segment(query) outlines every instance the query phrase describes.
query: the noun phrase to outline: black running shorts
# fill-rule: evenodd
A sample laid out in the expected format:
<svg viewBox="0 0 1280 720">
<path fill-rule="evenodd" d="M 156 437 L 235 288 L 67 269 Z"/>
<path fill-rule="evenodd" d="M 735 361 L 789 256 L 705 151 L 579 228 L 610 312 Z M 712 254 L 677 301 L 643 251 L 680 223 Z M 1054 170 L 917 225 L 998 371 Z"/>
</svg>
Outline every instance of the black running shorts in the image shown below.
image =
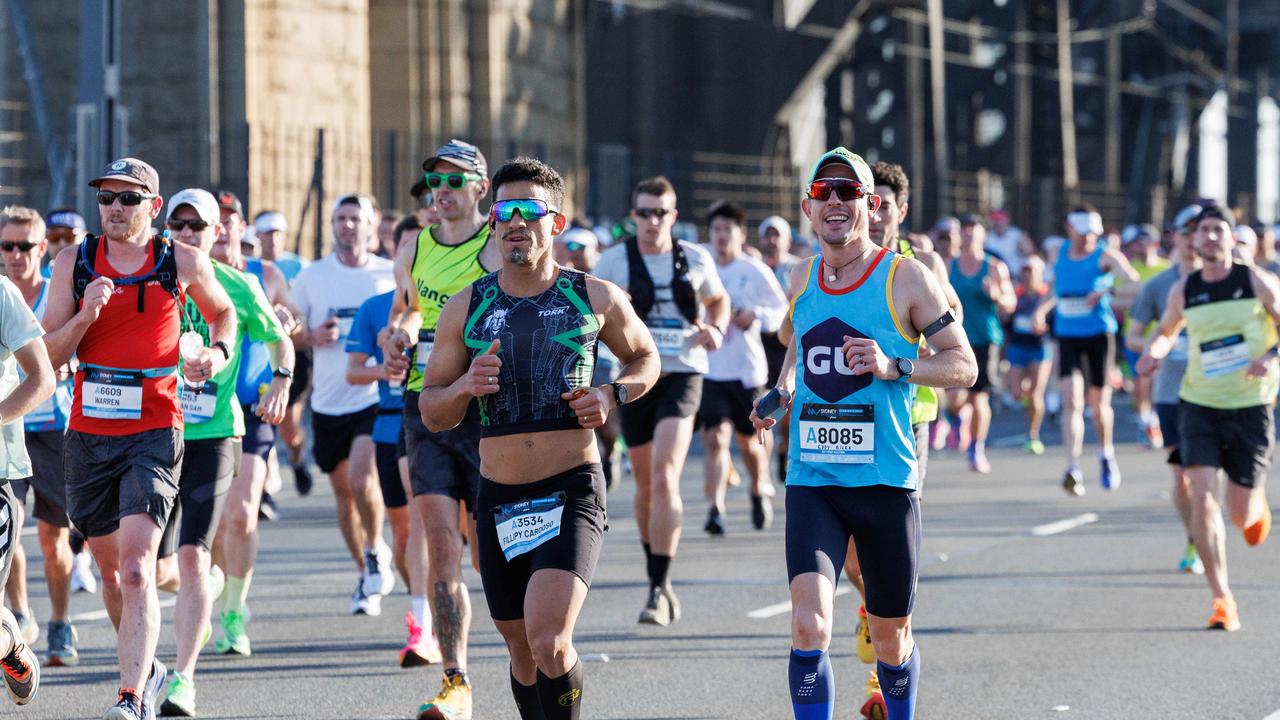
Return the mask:
<svg viewBox="0 0 1280 720">
<path fill-rule="evenodd" d="M 605 482 L 601 464 L 590 463 L 533 483 L 510 485 L 482 479 L 480 483 L 476 529 L 480 572 L 491 616 L 496 622 L 523 619 L 526 589 L 533 574 L 541 569 L 560 569 L 576 574 L 589 588 L 600 553 L 607 519 L 605 507 Z M 559 534 L 508 561 L 499 540 L 495 508 L 525 500 L 551 497 L 558 493 L 565 494 Z"/>
<path fill-rule="evenodd" d="M 34 496 L 34 517 L 38 520 L 57 528 L 68 528 L 70 524 L 66 509 L 66 481 L 63 459 L 64 431 L 46 431 L 42 432 L 29 432 L 25 434 L 25 441 L 30 458 L 33 475 L 27 478 L 10 481 L 14 496 L 23 507 L 27 507 L 27 497 L 29 488 Z"/>
<path fill-rule="evenodd" d="M 970 390 L 977 393 L 989 393 L 992 386 L 991 373 L 993 358 L 991 345 L 972 346 L 977 364 L 977 378 Z M 998 358 L 998 346 L 996 354 Z"/>
<path fill-rule="evenodd" d="M 735 432 L 739 435 L 753 436 L 755 432 L 749 418 L 756 401 L 765 394 L 763 388 L 747 388 L 739 381 L 717 381 L 704 379 L 700 406 L 698 412 L 700 424 L 706 429 L 711 429 L 725 422 L 731 423 Z"/>
<path fill-rule="evenodd" d="M 323 473 L 331 473 L 342 462 L 349 458 L 351 448 L 356 438 L 362 435 L 371 436 L 377 413 L 377 403 L 358 411 L 342 415 L 329 415 L 316 412 L 312 412 L 312 423 L 314 434 L 314 444 L 312 450 L 317 466 Z"/>
<path fill-rule="evenodd" d="M 162 529 L 165 525 L 178 495 L 177 473 L 183 459 L 183 434 L 180 429 L 160 428 L 129 435 L 98 435 L 69 430 L 65 438 L 63 457 L 65 471 L 68 514 L 73 525 L 89 538 L 107 535 L 118 529 L 120 518 L 145 512 Z"/>
<path fill-rule="evenodd" d="M 245 434 L 242 439 L 242 451 L 245 456 L 253 455 L 267 461 L 277 439 L 277 427 L 266 422 L 257 416 L 254 406 L 250 405 L 243 405 L 242 409 L 245 422 Z"/>
<path fill-rule="evenodd" d="M 389 443 L 375 443 L 376 466 L 384 503 L 386 509 L 394 509 L 406 507 L 408 503 L 406 492 L 400 478 L 399 467 L 399 454 L 397 450 L 397 444 Z"/>
<path fill-rule="evenodd" d="M 456 428 L 437 433 L 428 430 L 422 420 L 418 403 L 420 392 L 406 391 L 402 428 L 410 470 L 410 485 L 413 495 L 444 495 L 466 503 L 474 516 L 475 500 L 480 478 L 480 460 L 479 451 L 480 429 L 478 411 L 474 402 L 469 405 L 466 417 Z"/>
<path fill-rule="evenodd" d="M 199 546 L 208 552 L 217 532 L 227 493 L 239 469 L 242 457 L 240 438 L 186 440 L 184 460 L 179 477 L 179 496 L 165 528 L 158 557 L 167 557 L 183 546 Z"/>
<path fill-rule="evenodd" d="M 1184 401 L 1180 402 L 1178 414 L 1180 443 L 1178 447 L 1185 467 L 1204 466 L 1221 468 L 1231 482 L 1247 488 L 1256 487 L 1265 481 L 1270 465 L 1270 458 L 1274 443 L 1274 405 L 1262 405 L 1236 409 L 1216 409 Z"/>
<path fill-rule="evenodd" d="M 1086 337 L 1059 337 L 1059 379 L 1070 378 L 1077 371 L 1082 373 L 1088 387 L 1100 389 L 1106 386 L 1115 362 L 1115 338 L 1110 333 Z"/>
<path fill-rule="evenodd" d="M 703 376 L 690 373 L 672 373 L 661 376 L 648 393 L 620 407 L 623 438 L 629 447 L 638 447 L 652 442 L 657 423 L 667 417 L 685 418 L 693 416 L 698 410 L 702 395 Z"/>
<path fill-rule="evenodd" d="M 887 618 L 904 617 L 912 613 L 918 578 L 921 526 L 918 495 L 906 489 L 883 486 L 852 488 L 831 486 L 815 487 L 788 485 L 786 489 L 786 556 L 789 581 L 804 573 L 819 573 L 827 577 L 834 587 L 845 561 L 849 537 L 854 538 L 865 588 L 865 604 L 868 613 Z"/>
</svg>

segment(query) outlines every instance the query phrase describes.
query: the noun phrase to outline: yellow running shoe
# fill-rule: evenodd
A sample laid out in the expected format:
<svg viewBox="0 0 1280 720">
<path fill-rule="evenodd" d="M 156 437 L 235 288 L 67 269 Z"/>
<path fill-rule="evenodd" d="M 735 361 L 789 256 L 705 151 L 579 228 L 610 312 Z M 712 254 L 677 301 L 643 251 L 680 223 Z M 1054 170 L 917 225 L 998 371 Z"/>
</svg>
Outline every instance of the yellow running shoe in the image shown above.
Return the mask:
<svg viewBox="0 0 1280 720">
<path fill-rule="evenodd" d="M 873 669 L 867 682 L 865 691 L 866 699 L 860 711 L 862 716 L 868 720 L 887 720 L 887 709 L 882 694 L 877 672 Z"/>
<path fill-rule="evenodd" d="M 445 673 L 442 689 L 435 698 L 421 705 L 417 716 L 418 720 L 472 720 L 472 689 L 464 672 L 454 670 Z"/>
<path fill-rule="evenodd" d="M 875 651 L 869 633 L 869 627 L 866 614 L 865 605 L 859 606 L 858 617 L 858 624 L 856 630 L 856 649 L 858 657 L 862 663 L 870 664 L 876 661 Z"/>
</svg>

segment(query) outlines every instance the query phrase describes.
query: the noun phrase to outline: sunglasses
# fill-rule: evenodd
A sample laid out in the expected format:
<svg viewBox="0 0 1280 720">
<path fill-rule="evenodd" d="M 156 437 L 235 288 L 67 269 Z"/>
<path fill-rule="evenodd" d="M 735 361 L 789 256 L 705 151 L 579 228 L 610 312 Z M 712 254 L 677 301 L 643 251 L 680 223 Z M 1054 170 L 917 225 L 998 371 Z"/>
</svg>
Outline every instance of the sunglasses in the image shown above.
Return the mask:
<svg viewBox="0 0 1280 720">
<path fill-rule="evenodd" d="M 582 251 L 586 248 L 585 244 L 575 241 L 570 241 L 566 243 L 566 248 L 571 252 L 578 252 Z"/>
<path fill-rule="evenodd" d="M 61 232 L 49 231 L 46 236 L 49 241 L 55 243 L 68 242 L 74 242 L 76 238 L 76 233 L 73 231 L 59 231 Z"/>
<path fill-rule="evenodd" d="M 171 219 L 166 224 L 168 228 L 176 232 L 180 232 L 189 227 L 195 233 L 203 232 L 210 225 L 202 220 Z"/>
<path fill-rule="evenodd" d="M 158 197 L 157 195 L 132 191 L 115 192 L 113 191 L 99 190 L 97 194 L 97 200 L 100 205 L 107 206 L 111 206 L 118 198 L 122 206 L 130 207 L 139 205 L 145 199 L 152 199 Z"/>
<path fill-rule="evenodd" d="M 492 206 L 491 211 L 492 218 L 499 222 L 510 222 L 517 211 L 525 221 L 534 221 L 539 220 L 551 214 L 558 214 L 557 210 L 544 201 L 530 198 L 495 201 Z"/>
<path fill-rule="evenodd" d="M 459 190 L 463 188 L 467 182 L 477 182 L 481 180 L 482 176 L 470 173 L 445 173 L 427 172 L 424 176 L 427 186 L 432 189 L 437 189 L 447 185 L 448 189 Z"/>
<path fill-rule="evenodd" d="M 28 252 L 37 247 L 38 243 L 22 241 L 4 241 L 0 243 L 0 250 L 7 252 L 11 252 L 16 249 L 22 252 Z"/>
<path fill-rule="evenodd" d="M 633 213 L 639 218 L 647 220 L 654 217 L 661 219 L 670 214 L 674 213 L 675 209 L 660 208 L 637 208 L 633 209 Z"/>
<path fill-rule="evenodd" d="M 829 178 L 816 180 L 810 183 L 807 194 L 808 198 L 821 201 L 827 201 L 833 193 L 842 201 L 846 202 L 863 198 L 869 194 L 861 184 L 855 180 L 844 178 Z"/>
</svg>

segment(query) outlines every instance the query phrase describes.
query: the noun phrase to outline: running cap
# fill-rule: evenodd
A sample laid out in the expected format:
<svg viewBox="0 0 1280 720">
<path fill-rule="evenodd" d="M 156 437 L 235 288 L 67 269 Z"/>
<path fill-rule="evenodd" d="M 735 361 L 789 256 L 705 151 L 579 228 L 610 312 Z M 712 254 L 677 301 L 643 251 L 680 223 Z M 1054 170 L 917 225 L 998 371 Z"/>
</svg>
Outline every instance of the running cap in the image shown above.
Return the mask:
<svg viewBox="0 0 1280 720">
<path fill-rule="evenodd" d="M 1044 260 L 1038 255 L 1033 254 L 1026 257 L 1023 262 L 1023 269 L 1034 268 L 1044 271 L 1046 266 Z"/>
<path fill-rule="evenodd" d="M 446 161 L 487 178 L 488 174 L 487 160 L 476 145 L 456 139 L 452 139 L 436 150 L 435 154 L 423 162 L 422 169 L 426 172 L 431 172 L 436 162 L 441 161 Z M 415 196 L 422 194 L 418 192 Z M 419 186 L 415 185 L 414 190 Z"/>
<path fill-rule="evenodd" d="M 1067 226 L 1078 235 L 1102 235 L 1104 231 L 1103 221 L 1099 213 L 1095 211 L 1078 210 L 1068 214 L 1066 218 Z"/>
<path fill-rule="evenodd" d="M 989 214 L 990 221 L 993 223 L 1006 222 L 1010 219 L 1010 215 L 1006 210 L 1000 209 L 993 209 Z"/>
<path fill-rule="evenodd" d="M 981 216 L 975 213 L 968 213 L 960 215 L 957 221 L 960 226 L 984 225 Z"/>
<path fill-rule="evenodd" d="M 1159 232 L 1153 225 L 1147 224 L 1132 224 L 1125 227 L 1121 233 L 1122 243 L 1126 245 L 1130 243 L 1144 238 L 1151 239 L 1157 239 L 1161 236 Z"/>
<path fill-rule="evenodd" d="M 563 245 L 576 244 L 589 247 L 599 247 L 599 242 L 597 236 L 593 231 L 587 228 L 579 227 L 575 227 L 570 229 L 555 237 L 555 242 Z"/>
<path fill-rule="evenodd" d="M 767 218 L 760 223 L 758 230 L 758 236 L 764 236 L 768 229 L 774 229 L 780 236 L 788 238 L 792 237 L 792 231 L 789 222 L 780 216 L 774 215 Z"/>
<path fill-rule="evenodd" d="M 870 192 L 874 187 L 874 177 L 869 166 L 864 159 L 846 148 L 841 146 L 828 151 L 822 155 L 814 165 L 809 175 L 806 186 L 814 181 L 824 167 L 830 164 L 842 164 L 852 169 L 856 180 Z"/>
<path fill-rule="evenodd" d="M 282 213 L 275 211 L 267 211 L 259 214 L 255 220 L 253 225 L 255 233 L 261 233 L 277 231 L 283 232 L 287 232 L 288 228 L 288 224 L 285 217 Z"/>
<path fill-rule="evenodd" d="M 49 213 L 46 225 L 47 228 L 70 228 L 77 231 L 83 232 L 87 232 L 87 226 L 85 220 L 79 213 L 69 210 L 54 210 Z"/>
<path fill-rule="evenodd" d="M 1201 222 L 1207 219 L 1220 219 L 1226 222 L 1228 225 L 1235 226 L 1235 221 L 1234 214 L 1230 209 L 1212 201 L 1202 206 L 1199 213 L 1195 218 L 1193 227 L 1198 227 Z"/>
<path fill-rule="evenodd" d="M 219 208 L 232 211 L 244 218 L 243 207 L 238 197 L 232 192 L 228 190 L 220 190 L 217 194 L 217 200 Z"/>
<path fill-rule="evenodd" d="M 205 190 L 197 188 L 189 188 L 181 191 L 172 196 L 168 204 L 168 211 L 166 217 L 166 221 L 171 218 L 176 209 L 184 205 L 192 207 L 197 213 L 201 220 L 211 225 L 217 225 L 220 221 L 219 204 L 212 194 Z"/>
<path fill-rule="evenodd" d="M 938 232 L 946 232 L 958 227 L 960 225 L 960 221 L 955 217 L 951 216 L 946 216 L 939 219 L 934 226 L 934 230 Z"/>
<path fill-rule="evenodd" d="M 106 180 L 118 180 L 134 184 L 143 188 L 147 193 L 159 194 L 159 183 L 158 174 L 152 166 L 145 162 L 135 158 L 127 157 L 112 162 L 107 165 L 99 176 L 88 183 L 89 187 L 97 187 Z"/>
<path fill-rule="evenodd" d="M 1239 224 L 1234 227 L 1235 235 L 1238 244 L 1245 245 L 1256 248 L 1258 244 L 1258 237 L 1256 232 L 1253 228 L 1246 224 Z"/>
</svg>

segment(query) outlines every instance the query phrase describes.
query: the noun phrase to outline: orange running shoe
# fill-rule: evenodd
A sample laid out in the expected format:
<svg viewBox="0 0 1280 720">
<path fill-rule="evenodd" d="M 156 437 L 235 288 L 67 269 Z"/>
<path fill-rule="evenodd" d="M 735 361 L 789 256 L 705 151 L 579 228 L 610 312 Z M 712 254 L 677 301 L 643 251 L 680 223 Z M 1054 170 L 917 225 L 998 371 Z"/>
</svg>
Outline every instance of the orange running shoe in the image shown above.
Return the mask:
<svg viewBox="0 0 1280 720">
<path fill-rule="evenodd" d="M 1271 528 L 1272 514 L 1269 505 L 1264 504 L 1264 514 L 1259 520 L 1243 529 L 1243 536 L 1248 545 L 1253 546 L 1259 545 L 1267 539 Z"/>
<path fill-rule="evenodd" d="M 877 672 L 873 669 L 870 673 L 865 692 L 867 698 L 860 711 L 862 717 L 868 720 L 887 720 L 887 708 L 884 701 L 879 682 Z"/>
<path fill-rule="evenodd" d="M 1238 616 L 1237 605 L 1233 599 L 1223 598 L 1215 598 L 1213 602 L 1213 611 L 1206 628 L 1216 630 L 1235 631 L 1241 628 Z"/>
<path fill-rule="evenodd" d="M 874 663 L 876 659 L 874 647 L 870 635 L 868 622 L 866 614 L 865 605 L 860 605 L 858 613 L 858 623 L 856 629 L 856 653 L 861 662 L 868 664 Z M 872 674 L 875 674 L 873 669 Z"/>
</svg>

